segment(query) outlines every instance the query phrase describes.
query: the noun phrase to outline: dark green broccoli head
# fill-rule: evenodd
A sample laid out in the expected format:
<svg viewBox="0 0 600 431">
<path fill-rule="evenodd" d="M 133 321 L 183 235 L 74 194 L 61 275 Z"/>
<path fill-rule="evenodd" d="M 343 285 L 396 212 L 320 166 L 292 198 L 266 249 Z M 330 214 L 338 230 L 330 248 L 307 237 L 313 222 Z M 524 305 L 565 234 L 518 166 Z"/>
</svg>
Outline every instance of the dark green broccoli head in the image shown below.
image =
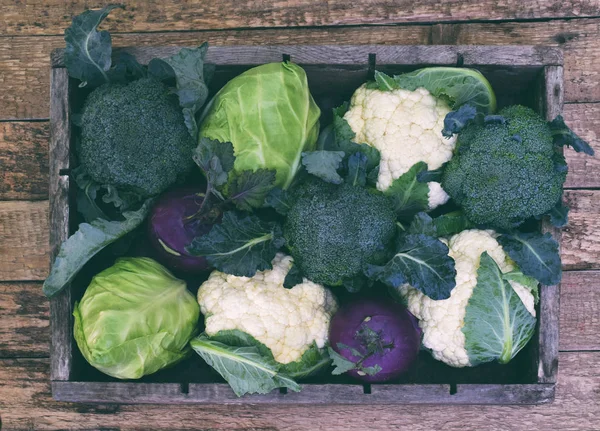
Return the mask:
<svg viewBox="0 0 600 431">
<path fill-rule="evenodd" d="M 293 192 L 293 205 L 288 213 L 284 228 L 284 235 L 292 257 L 305 276 L 315 282 L 328 285 L 341 285 L 344 281 L 360 275 L 367 264 L 382 264 L 386 258 L 386 249 L 395 235 L 395 213 L 388 199 L 377 191 L 347 184 L 335 185 L 318 180 L 309 180 Z"/>
<path fill-rule="evenodd" d="M 145 78 L 126 84 L 106 84 L 94 90 L 86 99 L 81 119 L 81 140 L 78 152 L 80 163 L 93 180 L 101 184 L 112 185 L 119 189 L 135 192 L 145 197 L 160 193 L 193 167 L 192 152 L 195 146 L 195 141 L 188 132 L 177 98 L 170 93 L 168 88 L 156 80 Z"/>
<path fill-rule="evenodd" d="M 471 124 L 459 134 L 455 154 L 444 170 L 442 185 L 444 189 L 464 210 L 467 216 L 472 222 L 496 228 L 509 229 L 518 226 L 531 217 L 537 217 L 548 212 L 561 198 L 566 177 L 566 164 L 563 156 L 557 152 L 547 123 L 531 109 L 521 106 L 511 106 L 498 113 L 506 119 L 506 124 Z"/>
</svg>

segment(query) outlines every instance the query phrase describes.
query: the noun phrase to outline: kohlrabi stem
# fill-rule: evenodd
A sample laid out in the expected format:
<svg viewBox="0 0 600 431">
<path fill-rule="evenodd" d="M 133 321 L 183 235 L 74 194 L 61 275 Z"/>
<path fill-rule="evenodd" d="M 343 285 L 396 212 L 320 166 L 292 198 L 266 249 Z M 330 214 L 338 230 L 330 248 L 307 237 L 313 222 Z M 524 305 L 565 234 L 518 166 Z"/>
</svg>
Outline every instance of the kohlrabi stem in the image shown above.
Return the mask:
<svg viewBox="0 0 600 431">
<path fill-rule="evenodd" d="M 212 184 L 208 182 L 206 189 L 203 199 L 197 212 L 196 212 L 190 216 L 184 218 L 184 223 L 186 224 L 198 218 L 203 215 L 203 211 L 212 193 Z"/>
</svg>

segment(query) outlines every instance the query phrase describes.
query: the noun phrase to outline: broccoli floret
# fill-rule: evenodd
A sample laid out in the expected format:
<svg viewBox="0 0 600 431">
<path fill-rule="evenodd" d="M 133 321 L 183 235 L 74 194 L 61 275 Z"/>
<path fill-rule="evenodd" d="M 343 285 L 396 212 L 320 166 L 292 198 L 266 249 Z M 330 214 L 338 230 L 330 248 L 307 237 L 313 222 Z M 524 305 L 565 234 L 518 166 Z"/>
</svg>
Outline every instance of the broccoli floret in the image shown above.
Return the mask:
<svg viewBox="0 0 600 431">
<path fill-rule="evenodd" d="M 335 185 L 314 179 L 306 182 L 293 192 L 293 204 L 288 213 L 284 228 L 284 235 L 291 254 L 304 276 L 316 283 L 334 286 L 340 285 L 351 278 L 359 276 L 367 264 L 383 264 L 386 259 L 386 248 L 394 238 L 396 216 L 391 204 L 380 192 L 349 184 Z"/>
<path fill-rule="evenodd" d="M 78 151 L 79 160 L 83 168 L 93 180 L 101 184 L 108 184 L 120 189 L 138 193 L 142 198 L 160 193 L 189 171 L 193 165 L 192 152 L 195 146 L 195 141 L 188 131 L 176 96 L 170 93 L 168 88 L 154 79 L 144 78 L 125 84 L 105 84 L 94 90 L 85 101 L 81 118 L 81 139 Z"/>
<path fill-rule="evenodd" d="M 518 105 L 502 109 L 499 114 L 507 120 L 503 123 L 470 124 L 458 137 L 455 154 L 445 168 L 442 180 L 442 187 L 463 209 L 467 217 L 476 224 L 503 229 L 510 229 L 518 226 L 531 217 L 538 217 L 550 211 L 561 198 L 566 177 L 566 164 L 563 156 L 556 151 L 551 131 L 547 123 L 531 109 Z"/>
</svg>

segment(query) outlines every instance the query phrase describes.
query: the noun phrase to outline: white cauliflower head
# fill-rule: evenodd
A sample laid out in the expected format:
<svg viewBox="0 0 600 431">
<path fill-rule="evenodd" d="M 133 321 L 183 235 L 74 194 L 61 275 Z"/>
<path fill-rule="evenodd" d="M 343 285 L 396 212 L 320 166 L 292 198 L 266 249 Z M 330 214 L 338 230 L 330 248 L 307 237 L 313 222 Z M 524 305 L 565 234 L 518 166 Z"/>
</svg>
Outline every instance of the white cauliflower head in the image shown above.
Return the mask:
<svg viewBox="0 0 600 431">
<path fill-rule="evenodd" d="M 515 269 L 514 263 L 505 253 L 500 244 L 496 241 L 497 234 L 491 230 L 479 230 L 473 229 L 464 231 L 452 237 L 446 242 L 449 248 L 449 255 L 455 260 L 456 276 L 456 285 L 448 299 L 435 301 L 423 294 L 418 290 L 408 285 L 404 285 L 399 288 L 400 294 L 405 298 L 409 311 L 419 319 L 419 325 L 423 331 L 423 345 L 430 350 L 434 358 L 455 367 L 471 366 L 468 354 L 465 348 L 465 336 L 462 330 L 468 302 L 477 283 L 477 270 L 479 266 L 481 254 L 486 251 L 499 267 L 503 273 L 509 272 Z M 513 281 L 509 281 L 511 285 L 529 312 L 535 317 L 534 297 L 531 292 L 525 287 Z"/>
<path fill-rule="evenodd" d="M 328 289 L 307 279 L 290 289 L 283 288 L 284 280 L 292 265 L 293 259 L 279 252 L 272 262 L 273 269 L 258 272 L 252 277 L 239 277 L 214 270 L 198 290 L 198 300 L 201 312 L 205 315 L 205 332 L 210 336 L 224 330 L 239 330 L 251 335 L 270 349 L 276 361 L 285 364 L 299 360 L 314 342 L 320 348 L 324 347 L 328 339 L 328 331 L 330 320 L 337 309 L 336 299 Z"/>
<path fill-rule="evenodd" d="M 378 149 L 381 157 L 377 188 L 382 191 L 386 190 L 393 182 L 418 162 L 425 162 L 430 170 L 435 170 L 451 159 L 457 137 L 444 138 L 441 133 L 445 116 L 451 111 L 447 103 L 433 96 L 428 90 L 421 88 L 411 91 L 400 89 L 385 91 L 370 89 L 363 85 L 357 89 L 352 97 L 350 107 L 344 117 L 355 134 L 357 143 L 370 145 Z M 446 202 L 448 197 L 439 184 L 430 181 L 429 206 L 430 210 Z"/>
</svg>

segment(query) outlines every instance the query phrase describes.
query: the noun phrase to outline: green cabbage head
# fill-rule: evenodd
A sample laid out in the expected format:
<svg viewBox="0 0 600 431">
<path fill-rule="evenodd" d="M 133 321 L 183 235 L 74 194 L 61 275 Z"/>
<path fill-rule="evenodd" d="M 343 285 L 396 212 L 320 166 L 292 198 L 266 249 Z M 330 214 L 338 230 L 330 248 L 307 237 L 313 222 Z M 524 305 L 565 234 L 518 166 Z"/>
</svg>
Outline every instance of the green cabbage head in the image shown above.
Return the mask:
<svg viewBox="0 0 600 431">
<path fill-rule="evenodd" d="M 261 168 L 276 170 L 276 185 L 285 189 L 290 185 L 301 165 L 301 152 L 314 150 L 319 132 L 319 124 L 320 110 L 310 94 L 306 74 L 300 66 L 289 62 L 265 64 L 251 69 L 232 79 L 218 92 L 205 109 L 201 119 L 200 138 L 206 137 L 223 142 L 232 142 L 236 158 L 234 166 L 234 171 L 253 170 Z"/>
<path fill-rule="evenodd" d="M 74 335 L 78 346 L 85 359 L 93 366 L 104 373 L 120 379 L 137 379 L 179 362 L 190 354 L 189 340 L 197 334 L 199 307 L 193 295 L 187 290 L 185 282 L 176 278 L 160 264 L 150 258 L 119 258 L 113 266 L 96 275 L 92 280 L 80 302 L 74 305 Z"/>
</svg>

